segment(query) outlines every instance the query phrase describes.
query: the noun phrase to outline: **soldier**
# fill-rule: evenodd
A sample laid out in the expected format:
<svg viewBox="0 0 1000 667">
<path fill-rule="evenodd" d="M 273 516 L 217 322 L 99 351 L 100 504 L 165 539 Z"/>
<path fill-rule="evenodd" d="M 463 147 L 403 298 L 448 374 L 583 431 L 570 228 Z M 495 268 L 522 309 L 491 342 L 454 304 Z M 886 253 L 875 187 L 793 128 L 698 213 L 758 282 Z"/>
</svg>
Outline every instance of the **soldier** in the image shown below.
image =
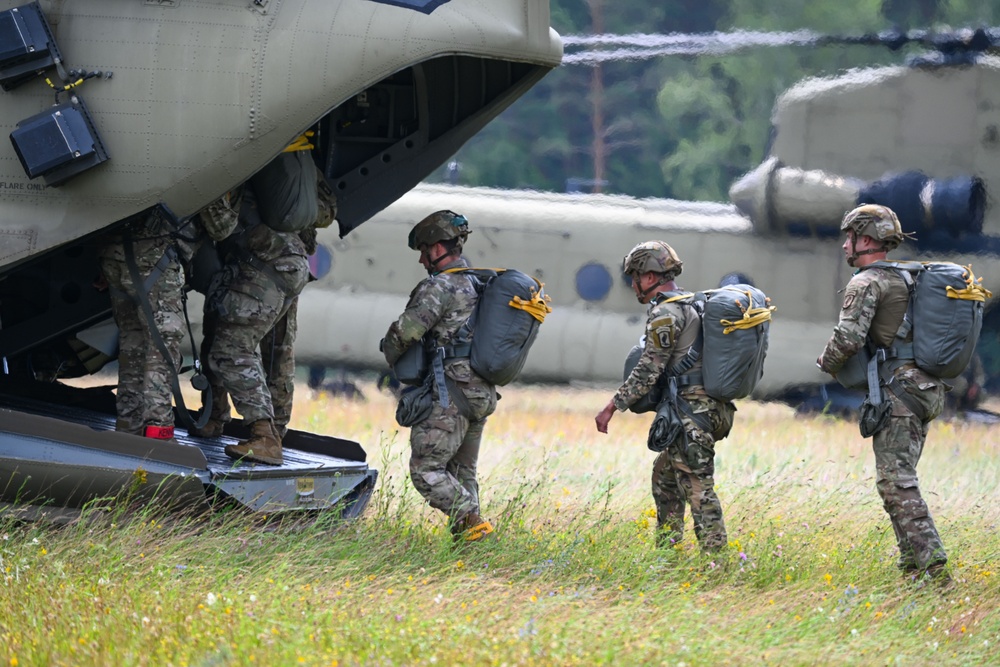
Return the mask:
<svg viewBox="0 0 1000 667">
<path fill-rule="evenodd" d="M 735 405 L 709 397 L 700 383 L 701 358 L 682 364 L 699 338 L 702 316 L 689 302 L 668 300 L 679 291 L 673 279 L 682 272 L 682 263 L 673 249 L 663 241 L 648 241 L 635 246 L 623 260 L 623 272 L 630 277 L 638 302 L 649 305 L 643 350 L 637 365 L 596 419 L 598 432 L 608 433 L 608 425 L 616 411 L 624 411 L 656 387 L 663 377 L 677 376 L 679 416 L 683 432 L 661 450 L 654 462 L 652 477 L 652 492 L 657 510 L 657 545 L 677 543 L 683 536 L 685 505 L 690 504 L 697 538 L 704 552 L 719 551 L 728 544 L 721 505 L 714 489 L 714 458 L 716 441 L 726 437 L 732 427 Z"/>
<path fill-rule="evenodd" d="M 259 347 L 262 340 L 285 316 L 308 280 L 309 272 L 306 248 L 297 233 L 274 231 L 261 221 L 253 186 L 245 183 L 238 227 L 222 247 L 227 259 L 224 268 L 216 278 L 206 304 L 206 338 L 202 348 L 207 351 L 209 381 L 213 384 L 213 402 L 210 420 L 196 434 L 206 438 L 220 435 L 230 417 L 229 396 L 242 417 L 250 425 L 251 437 L 234 445 L 226 445 L 225 452 L 229 457 L 277 465 L 283 462 L 281 435 L 275 423 L 275 414 Z M 294 327 L 286 327 L 282 333 L 290 348 L 294 336 Z"/>
<path fill-rule="evenodd" d="M 892 384 L 899 389 L 883 392 L 891 407 L 886 425 L 873 435 L 873 446 L 876 463 L 876 487 L 891 521 L 900 552 L 898 567 L 908 574 L 921 573 L 951 581 L 945 567 L 947 556 L 926 504 L 920 495 L 916 470 L 931 421 L 942 412 L 946 387 L 940 380 L 925 373 L 911 360 L 901 360 L 890 367 Z M 835 376 L 849 359 L 867 344 L 872 348 L 890 348 L 909 306 L 909 289 L 897 271 L 871 264 L 884 259 L 905 237 L 896 214 L 885 206 L 865 205 L 846 213 L 841 226 L 847 237 L 843 245 L 847 263 L 858 269 L 847 285 L 839 322 L 817 362 L 822 370 Z M 913 340 L 911 331 L 905 337 L 904 344 Z"/>
<path fill-rule="evenodd" d="M 182 290 L 184 281 L 173 233 L 174 227 L 159 207 L 128 222 L 121 232 L 110 236 L 99 251 L 101 271 L 109 287 L 113 316 L 119 331 L 119 379 L 116 400 L 116 430 L 156 439 L 171 440 L 174 436 L 174 416 L 172 404 L 172 380 L 181 363 L 180 345 L 183 337 Z M 153 317 L 152 323 L 144 310 L 143 299 Z"/>
<path fill-rule="evenodd" d="M 450 528 L 456 540 L 477 541 L 493 532 L 493 526 L 480 516 L 477 464 L 481 438 L 487 417 L 495 410 L 497 399 L 495 387 L 472 370 L 468 353 L 452 348 L 460 329 L 469 318 L 478 300 L 477 279 L 471 274 L 453 271 L 470 266 L 462 256 L 462 248 L 470 232 L 465 217 L 449 211 L 437 211 L 419 222 L 409 233 L 409 248 L 420 251 L 419 260 L 430 276 L 414 287 L 404 312 L 388 329 L 382 347 L 387 362 L 392 366 L 413 344 L 444 352 L 443 367 L 433 374 L 434 402 L 428 418 L 412 426 L 410 437 L 411 450 L 410 471 L 413 484 L 430 505 L 449 515 Z M 442 392 L 448 397 L 441 401 Z"/>
</svg>

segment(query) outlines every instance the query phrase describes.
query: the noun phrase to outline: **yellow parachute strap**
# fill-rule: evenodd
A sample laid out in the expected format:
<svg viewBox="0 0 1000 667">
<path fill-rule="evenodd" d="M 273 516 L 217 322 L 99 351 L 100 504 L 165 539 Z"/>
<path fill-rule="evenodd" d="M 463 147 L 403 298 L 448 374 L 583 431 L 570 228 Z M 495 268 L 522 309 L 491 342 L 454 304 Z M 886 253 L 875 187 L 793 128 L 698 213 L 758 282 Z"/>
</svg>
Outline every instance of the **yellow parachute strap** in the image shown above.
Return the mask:
<svg viewBox="0 0 1000 667">
<path fill-rule="evenodd" d="M 532 278 L 538 286 L 538 290 L 532 290 L 532 296 L 526 300 L 516 295 L 507 305 L 526 312 L 540 322 L 544 322 L 545 316 L 553 310 L 548 304 L 552 299 L 543 293 L 544 284 L 536 278 Z M 470 271 L 492 271 L 499 274 L 508 270 L 503 268 L 457 267 L 440 272 L 442 273 L 456 273 Z"/>
<path fill-rule="evenodd" d="M 740 320 L 733 321 L 722 319 L 720 323 L 723 327 L 723 334 L 729 334 L 736 330 L 744 330 L 753 328 L 771 320 L 773 311 L 775 310 L 775 306 L 767 306 L 755 308 L 744 308 L 739 299 L 734 299 L 737 305 L 743 312 L 743 316 Z M 752 303 L 752 294 L 748 291 L 739 293 L 747 295 L 748 303 Z M 767 298 L 765 302 L 769 303 L 771 299 Z"/>
<path fill-rule="evenodd" d="M 694 297 L 694 293 L 686 293 L 684 294 L 676 295 L 665 300 L 661 303 L 672 303 L 677 301 Z"/>
<path fill-rule="evenodd" d="M 315 134 L 315 132 L 310 130 L 304 133 L 298 137 L 281 152 L 295 152 L 313 149 L 315 146 L 309 141 Z"/>
<path fill-rule="evenodd" d="M 978 301 L 983 302 L 987 299 L 992 298 L 992 293 L 987 289 L 981 285 L 982 278 L 976 278 L 972 271 L 971 264 L 963 267 L 967 271 L 966 283 L 966 287 L 960 290 L 950 286 L 946 286 L 946 293 L 948 298 Z"/>
</svg>

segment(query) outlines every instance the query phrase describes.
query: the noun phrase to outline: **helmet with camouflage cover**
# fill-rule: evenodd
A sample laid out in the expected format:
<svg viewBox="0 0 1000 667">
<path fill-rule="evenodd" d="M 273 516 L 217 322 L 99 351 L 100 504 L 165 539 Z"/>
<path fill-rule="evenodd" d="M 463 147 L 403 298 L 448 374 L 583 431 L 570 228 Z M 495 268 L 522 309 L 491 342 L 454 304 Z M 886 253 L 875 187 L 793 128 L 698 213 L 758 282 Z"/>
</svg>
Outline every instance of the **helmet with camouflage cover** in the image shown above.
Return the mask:
<svg viewBox="0 0 1000 667">
<path fill-rule="evenodd" d="M 414 250 L 419 250 L 423 247 L 454 239 L 458 239 L 456 247 L 460 251 L 470 232 L 467 219 L 462 215 L 453 212 L 449 210 L 441 210 L 427 216 L 412 228 L 408 237 L 408 247 Z"/>
<path fill-rule="evenodd" d="M 865 204 L 850 211 L 844 216 L 841 226 L 841 232 L 853 231 L 856 237 L 868 236 L 876 240 L 881 241 L 886 251 L 890 251 L 898 247 L 909 236 L 903 232 L 898 217 L 890 208 L 881 205 Z"/>
<path fill-rule="evenodd" d="M 624 258 L 622 268 L 623 273 L 630 276 L 640 275 L 647 272 L 663 274 L 662 280 L 667 281 L 672 279 L 681 274 L 683 264 L 674 250 L 666 242 L 653 240 L 641 243 L 635 246 Z"/>
</svg>

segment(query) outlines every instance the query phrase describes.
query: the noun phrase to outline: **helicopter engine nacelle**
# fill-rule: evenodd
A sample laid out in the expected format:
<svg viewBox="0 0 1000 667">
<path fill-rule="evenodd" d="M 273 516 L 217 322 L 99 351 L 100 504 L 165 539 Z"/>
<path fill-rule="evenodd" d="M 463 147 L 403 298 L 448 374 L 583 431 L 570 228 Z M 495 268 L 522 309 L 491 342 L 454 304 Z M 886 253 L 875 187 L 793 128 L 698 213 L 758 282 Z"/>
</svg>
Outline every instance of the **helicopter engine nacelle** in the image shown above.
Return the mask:
<svg viewBox="0 0 1000 667">
<path fill-rule="evenodd" d="M 854 178 L 832 175 L 820 170 L 807 170 L 785 167 L 775 158 L 771 158 L 735 183 L 730 190 L 730 197 L 739 210 L 753 221 L 755 231 L 761 234 L 828 237 L 840 235 L 840 224 L 844 213 L 861 204 L 879 204 L 890 207 L 896 212 L 905 231 L 915 233 L 920 245 L 933 240 L 935 246 L 965 237 L 981 235 L 986 201 L 985 186 L 980 178 L 967 176 L 945 179 L 933 179 L 918 171 L 886 175 L 876 181 L 868 182 Z"/>
</svg>

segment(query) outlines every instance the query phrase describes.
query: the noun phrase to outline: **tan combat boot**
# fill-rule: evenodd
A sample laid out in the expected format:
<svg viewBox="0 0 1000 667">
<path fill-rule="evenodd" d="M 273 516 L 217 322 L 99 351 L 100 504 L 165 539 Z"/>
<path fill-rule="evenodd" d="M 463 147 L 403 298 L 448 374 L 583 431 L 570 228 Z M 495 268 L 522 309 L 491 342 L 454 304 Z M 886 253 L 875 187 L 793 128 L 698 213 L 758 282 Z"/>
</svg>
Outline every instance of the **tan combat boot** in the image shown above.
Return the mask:
<svg viewBox="0 0 1000 667">
<path fill-rule="evenodd" d="M 223 434 L 226 422 L 213 418 L 209 418 L 205 425 L 200 428 L 193 428 L 189 430 L 189 435 L 204 438 L 215 438 L 219 437 Z"/>
<path fill-rule="evenodd" d="M 453 540 L 457 543 L 478 542 L 489 538 L 494 531 L 494 529 L 490 522 L 482 518 L 478 513 L 472 512 L 452 524 L 451 529 Z"/>
<path fill-rule="evenodd" d="M 231 458 L 239 460 L 241 459 L 275 465 L 281 465 L 283 461 L 281 440 L 271 420 L 257 420 L 250 425 L 251 436 L 246 440 L 240 442 L 236 445 L 227 445 L 224 449 L 225 453 Z"/>
</svg>

